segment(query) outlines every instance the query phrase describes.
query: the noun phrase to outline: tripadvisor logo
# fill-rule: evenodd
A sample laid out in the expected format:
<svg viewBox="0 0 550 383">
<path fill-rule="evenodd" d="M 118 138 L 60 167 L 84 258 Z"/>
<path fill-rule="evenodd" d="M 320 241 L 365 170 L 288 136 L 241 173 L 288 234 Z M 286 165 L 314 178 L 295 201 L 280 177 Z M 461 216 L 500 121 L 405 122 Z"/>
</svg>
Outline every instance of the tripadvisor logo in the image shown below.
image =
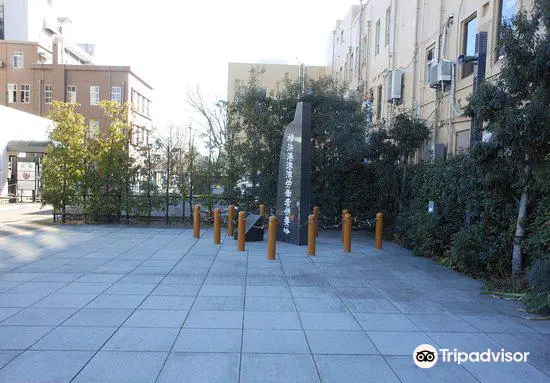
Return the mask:
<svg viewBox="0 0 550 383">
<path fill-rule="evenodd" d="M 486 363 L 497 362 L 502 363 L 517 362 L 527 362 L 530 352 L 512 352 L 502 349 L 498 351 L 492 351 L 490 348 L 483 352 L 462 352 L 455 349 L 440 349 L 441 361 L 461 364 L 465 362 L 480 363 Z M 415 349 L 413 353 L 413 360 L 416 365 L 421 368 L 431 368 L 438 362 L 438 351 L 432 345 L 426 344 L 422 344 Z"/>
</svg>

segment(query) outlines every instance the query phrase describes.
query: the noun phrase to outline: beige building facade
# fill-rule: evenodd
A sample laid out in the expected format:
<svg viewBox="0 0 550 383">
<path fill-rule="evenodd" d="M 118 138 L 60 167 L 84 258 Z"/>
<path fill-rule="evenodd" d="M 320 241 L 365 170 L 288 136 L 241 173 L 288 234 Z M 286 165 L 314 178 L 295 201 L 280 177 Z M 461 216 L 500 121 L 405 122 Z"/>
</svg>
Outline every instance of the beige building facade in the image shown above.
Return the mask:
<svg viewBox="0 0 550 383">
<path fill-rule="evenodd" d="M 263 72 L 261 76 L 261 86 L 266 90 L 266 96 L 270 96 L 275 97 L 282 88 L 283 84 L 282 82 L 285 76 L 294 81 L 301 79 L 309 78 L 317 80 L 326 74 L 325 66 L 286 65 L 282 64 L 264 64 L 242 63 L 229 63 L 228 70 L 228 87 L 227 100 L 230 102 L 234 100 L 236 90 L 239 84 L 243 84 L 248 81 L 251 70 L 256 70 L 258 73 Z"/>
<path fill-rule="evenodd" d="M 522 7 L 527 7 L 532 4 L 531 0 L 368 0 L 359 5 L 353 5 L 344 19 L 336 22 L 335 28 L 329 37 L 330 48 L 327 72 L 349 85 L 350 91 L 373 98 L 372 123 L 383 120 L 391 121 L 392 116 L 402 110 L 409 110 L 425 121 L 433 132 L 422 156 L 426 158 L 447 153 L 456 153 L 469 147 L 471 139 L 471 121 L 461 115 L 473 90 L 474 79 L 483 62 L 475 60 L 463 63 L 459 56 L 465 55 L 470 58 L 479 56 L 476 47 L 476 39 L 486 43 L 485 79 L 499 73 L 501 62 L 497 48 L 498 30 L 502 20 L 509 19 Z"/>
</svg>

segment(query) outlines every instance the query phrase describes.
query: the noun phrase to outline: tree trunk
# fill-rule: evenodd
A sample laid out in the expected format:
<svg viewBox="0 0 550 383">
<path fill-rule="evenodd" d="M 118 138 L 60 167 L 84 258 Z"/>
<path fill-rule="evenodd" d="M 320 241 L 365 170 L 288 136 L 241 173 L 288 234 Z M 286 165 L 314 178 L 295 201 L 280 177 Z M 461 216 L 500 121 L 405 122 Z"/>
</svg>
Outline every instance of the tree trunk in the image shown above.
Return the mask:
<svg viewBox="0 0 550 383">
<path fill-rule="evenodd" d="M 527 210 L 528 194 L 525 188 L 521 195 L 515 233 L 514 239 L 514 243 L 512 257 L 512 273 L 515 277 L 521 273 L 523 264 L 522 259 L 522 245 L 521 241 L 523 240 L 524 232 L 525 230 L 524 225 L 527 214 Z"/>
</svg>

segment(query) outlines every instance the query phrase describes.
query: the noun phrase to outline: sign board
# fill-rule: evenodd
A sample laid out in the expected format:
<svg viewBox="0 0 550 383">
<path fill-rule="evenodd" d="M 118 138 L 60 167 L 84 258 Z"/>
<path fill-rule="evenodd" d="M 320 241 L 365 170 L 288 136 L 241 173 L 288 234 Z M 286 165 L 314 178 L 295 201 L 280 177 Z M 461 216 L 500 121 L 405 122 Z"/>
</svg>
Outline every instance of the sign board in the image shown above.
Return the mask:
<svg viewBox="0 0 550 383">
<path fill-rule="evenodd" d="M 36 190 L 36 166 L 35 162 L 18 162 L 17 167 L 17 190 Z"/>
<path fill-rule="evenodd" d="M 297 104 L 294 120 L 285 129 L 279 163 L 277 198 L 277 217 L 278 221 L 277 232 L 277 240 L 298 245 L 307 245 L 307 223 L 308 217 L 311 211 L 311 107 L 309 103 L 301 102 Z"/>
</svg>

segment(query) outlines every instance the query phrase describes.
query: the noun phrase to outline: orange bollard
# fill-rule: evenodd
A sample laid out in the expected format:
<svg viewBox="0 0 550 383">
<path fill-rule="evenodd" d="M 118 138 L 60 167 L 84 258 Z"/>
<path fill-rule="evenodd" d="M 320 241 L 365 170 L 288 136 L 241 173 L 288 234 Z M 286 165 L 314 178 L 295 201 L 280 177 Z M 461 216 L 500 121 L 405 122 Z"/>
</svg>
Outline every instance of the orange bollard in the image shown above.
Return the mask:
<svg viewBox="0 0 550 383">
<path fill-rule="evenodd" d="M 313 213 L 315 220 L 315 236 L 318 237 L 318 235 L 320 224 L 320 208 L 317 206 L 316 205 L 313 209 Z"/>
<path fill-rule="evenodd" d="M 341 240 L 342 244 L 344 242 L 345 234 L 344 235 L 345 229 L 345 215 L 349 213 L 350 212 L 346 209 L 342 210 L 342 218 L 341 216 L 342 224 L 342 236 Z"/>
<path fill-rule="evenodd" d="M 200 205 L 196 204 L 194 210 L 194 236 L 195 238 L 199 238 L 200 236 L 200 209 L 201 211 Z"/>
<path fill-rule="evenodd" d="M 245 223 L 246 221 L 245 216 L 245 212 L 241 211 L 238 215 L 238 251 L 245 251 Z"/>
<path fill-rule="evenodd" d="M 268 260 L 275 260 L 276 258 L 276 233 L 277 229 L 276 227 L 277 223 L 277 219 L 275 216 L 271 216 L 270 218 L 269 216 L 268 235 Z"/>
<path fill-rule="evenodd" d="M 261 217 L 264 217 L 266 215 L 266 211 L 264 203 L 263 205 L 262 203 L 259 207 L 259 212 Z"/>
<path fill-rule="evenodd" d="M 316 255 L 316 240 L 315 229 L 316 225 L 315 221 L 315 217 L 312 213 L 308 218 L 308 255 L 312 256 Z"/>
<path fill-rule="evenodd" d="M 351 252 L 351 236 L 352 218 L 350 214 L 346 214 L 345 217 L 345 227 L 344 248 L 344 252 L 348 253 Z"/>
<path fill-rule="evenodd" d="M 214 232 L 214 244 L 220 244 L 221 242 L 221 220 L 220 216 L 222 211 L 218 208 L 214 210 L 214 229 L 213 234 Z"/>
<path fill-rule="evenodd" d="M 376 217 L 375 236 L 375 249 L 382 249 L 383 235 L 383 214 L 381 213 L 377 213 Z"/>
<path fill-rule="evenodd" d="M 234 222 L 233 222 L 235 215 L 235 205 L 231 204 L 230 206 L 229 204 L 228 217 L 228 236 L 233 237 L 234 233 Z"/>
</svg>

